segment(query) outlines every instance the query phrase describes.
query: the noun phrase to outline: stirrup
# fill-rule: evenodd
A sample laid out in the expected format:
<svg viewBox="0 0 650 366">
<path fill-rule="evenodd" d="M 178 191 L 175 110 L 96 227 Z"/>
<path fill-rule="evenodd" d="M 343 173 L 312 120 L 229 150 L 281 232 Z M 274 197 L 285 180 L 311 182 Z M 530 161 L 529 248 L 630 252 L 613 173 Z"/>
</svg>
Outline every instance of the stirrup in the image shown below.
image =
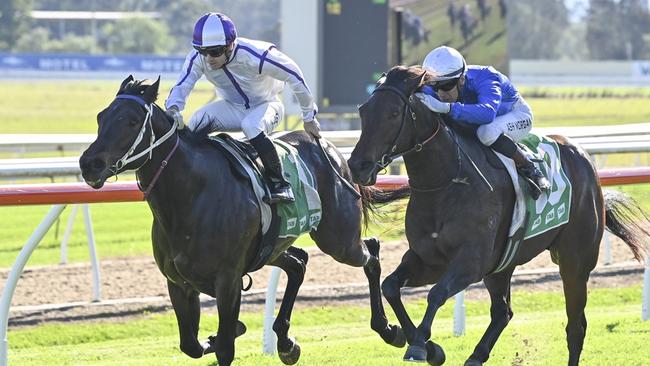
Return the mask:
<svg viewBox="0 0 650 366">
<path fill-rule="evenodd" d="M 270 197 L 268 197 L 268 204 L 282 203 L 286 203 L 295 202 L 295 198 L 292 190 L 290 186 L 281 186 L 279 187 L 270 187 Z"/>
</svg>

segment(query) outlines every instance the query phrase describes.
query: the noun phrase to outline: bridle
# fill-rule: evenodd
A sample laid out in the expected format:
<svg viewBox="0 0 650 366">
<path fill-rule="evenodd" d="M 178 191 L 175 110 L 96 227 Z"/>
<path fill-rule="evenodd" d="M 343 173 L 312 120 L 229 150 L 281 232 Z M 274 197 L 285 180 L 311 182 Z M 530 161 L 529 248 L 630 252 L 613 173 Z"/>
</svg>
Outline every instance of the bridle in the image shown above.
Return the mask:
<svg viewBox="0 0 650 366">
<path fill-rule="evenodd" d="M 152 119 L 154 108 L 160 108 L 154 103 L 148 103 L 141 97 L 135 95 L 125 94 L 118 94 L 115 99 L 126 99 L 134 101 L 141 105 L 147 111 L 142 126 L 134 142 L 124 155 L 113 164 L 110 169 L 117 175 L 125 166 L 134 161 L 135 161 L 148 154 L 149 155 L 142 164 L 136 170 L 140 169 L 145 164 L 152 159 L 153 150 L 170 138 L 176 131 L 178 126 L 176 121 L 173 121 L 171 129 L 157 140 L 155 134 L 152 124 Z M 169 160 L 176 150 L 179 144 L 180 139 L 177 134 L 176 142 L 173 147 L 161 164 L 152 180 L 144 192 L 144 198 L 147 198 L 157 180 L 164 169 L 167 165 Z M 149 146 L 136 154 L 135 150 L 144 137 L 147 127 L 149 127 L 151 134 L 149 141 Z M 140 190 L 143 188 L 138 183 Z"/>
<path fill-rule="evenodd" d="M 409 116 L 415 131 L 417 116 L 412 107 L 412 103 L 414 102 L 414 97 L 412 93 L 407 97 L 403 91 L 393 86 L 382 83 L 373 90 L 372 94 L 384 91 L 391 92 L 397 94 L 404 103 L 402 110 L 402 118 L 399 130 L 392 142 L 390 147 L 386 153 L 382 154 L 381 159 L 375 162 L 376 167 L 380 170 L 384 169 L 394 160 L 412 152 L 418 152 L 422 150 L 425 144 L 429 142 L 437 135 L 440 130 L 441 123 L 438 123 L 437 127 L 433 134 L 422 142 L 418 142 L 412 147 L 402 152 L 396 153 L 398 141 L 406 124 L 407 116 Z"/>
<path fill-rule="evenodd" d="M 402 119 L 400 127 L 396 136 L 387 152 L 382 155 L 379 161 L 375 162 L 375 166 L 380 170 L 385 168 L 394 160 L 409 153 L 422 151 L 424 146 L 432 140 L 439 132 L 442 124 L 446 131 L 452 132 L 442 121 L 438 121 L 436 129 L 431 136 L 421 142 L 417 142 L 414 146 L 400 153 L 396 153 L 397 147 L 397 143 L 406 123 L 407 116 L 410 116 L 415 131 L 416 125 L 416 114 L 413 110 L 412 105 L 414 101 L 414 97 L 413 93 L 407 96 L 400 88 L 383 83 L 380 78 L 380 83 L 371 94 L 382 91 L 387 91 L 397 94 L 404 103 L 402 111 Z M 447 188 L 453 184 L 469 184 L 466 177 L 460 177 L 462 169 L 462 160 L 461 152 L 466 156 L 472 166 L 487 185 L 492 192 L 493 187 L 468 154 L 462 148 L 455 134 L 453 134 L 453 142 L 457 148 L 456 158 L 458 167 L 454 178 L 451 179 L 449 183 L 443 186 L 430 188 L 420 187 L 415 187 L 409 182 L 411 189 L 415 191 L 426 192 L 433 192 L 442 190 Z M 426 75 L 423 73 L 421 79 Z"/>
</svg>

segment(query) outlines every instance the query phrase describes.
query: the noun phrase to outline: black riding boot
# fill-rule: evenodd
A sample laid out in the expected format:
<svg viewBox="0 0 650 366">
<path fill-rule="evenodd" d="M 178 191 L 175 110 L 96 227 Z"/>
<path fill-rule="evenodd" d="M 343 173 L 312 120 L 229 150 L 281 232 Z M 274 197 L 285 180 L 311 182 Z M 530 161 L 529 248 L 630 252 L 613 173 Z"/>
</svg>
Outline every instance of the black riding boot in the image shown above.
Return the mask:
<svg viewBox="0 0 650 366">
<path fill-rule="evenodd" d="M 548 180 L 519 147 L 517 144 L 512 141 L 509 137 L 502 133 L 495 142 L 490 147 L 496 151 L 512 159 L 515 163 L 517 171 L 528 181 L 529 193 L 534 200 L 538 199 L 542 192 L 551 188 L 551 184 Z"/>
<path fill-rule="evenodd" d="M 265 174 L 268 181 L 271 196 L 268 202 L 271 204 L 279 202 L 294 202 L 295 200 L 291 186 L 285 179 L 283 175 L 282 166 L 277 152 L 270 139 L 263 132 L 249 141 L 256 150 L 265 168 Z"/>
</svg>

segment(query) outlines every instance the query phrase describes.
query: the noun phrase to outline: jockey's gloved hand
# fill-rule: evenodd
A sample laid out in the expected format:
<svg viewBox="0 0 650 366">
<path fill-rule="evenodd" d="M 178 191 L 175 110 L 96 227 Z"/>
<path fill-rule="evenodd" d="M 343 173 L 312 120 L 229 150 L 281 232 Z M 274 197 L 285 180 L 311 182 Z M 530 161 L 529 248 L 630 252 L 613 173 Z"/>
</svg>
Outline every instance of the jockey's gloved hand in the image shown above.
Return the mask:
<svg viewBox="0 0 650 366">
<path fill-rule="evenodd" d="M 178 107 L 174 106 L 170 106 L 166 111 L 166 114 L 171 118 L 177 123 L 177 129 L 183 129 L 185 126 L 183 119 L 183 117 L 179 111 Z"/>
<path fill-rule="evenodd" d="M 316 139 L 317 139 L 321 138 L 320 131 L 320 125 L 316 118 L 314 116 L 313 120 L 309 121 L 303 121 L 304 123 L 304 130 L 314 137 Z"/>
<path fill-rule="evenodd" d="M 415 96 L 426 106 L 433 112 L 442 113 L 450 113 L 450 103 L 443 102 L 439 100 L 433 96 L 427 94 L 421 93 L 415 93 Z"/>
</svg>

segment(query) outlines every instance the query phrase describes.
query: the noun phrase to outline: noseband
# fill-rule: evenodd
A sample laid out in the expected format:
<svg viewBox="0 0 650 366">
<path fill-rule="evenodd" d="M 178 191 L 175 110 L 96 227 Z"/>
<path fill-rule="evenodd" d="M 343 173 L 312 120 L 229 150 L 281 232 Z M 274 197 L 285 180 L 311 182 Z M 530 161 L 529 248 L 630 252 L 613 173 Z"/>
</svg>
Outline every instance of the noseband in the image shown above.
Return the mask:
<svg viewBox="0 0 650 366">
<path fill-rule="evenodd" d="M 127 151 L 111 168 L 116 174 L 128 164 L 138 159 L 147 154 L 149 155 L 145 161 L 137 170 L 143 166 L 147 161 L 151 160 L 154 149 L 159 146 L 173 135 L 176 131 L 178 126 L 176 121 L 173 121 L 171 129 L 157 140 L 153 128 L 152 121 L 153 111 L 155 107 L 159 107 L 154 103 L 148 103 L 142 98 L 136 95 L 122 94 L 118 94 L 115 99 L 127 99 L 135 101 L 143 107 L 147 112 L 144 119 L 142 128 L 131 147 Z M 138 181 L 139 188 L 144 191 L 144 198 L 146 200 L 165 167 L 167 166 L 169 160 L 176 150 L 181 139 L 177 136 L 175 144 L 161 164 L 147 188 L 143 190 Z M 135 150 L 143 138 L 148 125 L 151 131 L 150 142 L 149 147 L 144 149 L 135 155 Z"/>
<path fill-rule="evenodd" d="M 153 150 L 164 142 L 173 135 L 177 128 L 176 120 L 173 124 L 170 130 L 157 140 L 152 125 L 152 118 L 155 105 L 154 103 L 148 103 L 142 98 L 138 96 L 126 94 L 118 94 L 115 99 L 126 99 L 135 101 L 143 107 L 147 112 L 144 119 L 142 127 L 139 133 L 131 147 L 127 151 L 111 168 L 114 168 L 116 173 L 118 172 L 128 164 L 138 159 L 147 154 L 149 154 L 148 160 L 151 159 Z M 136 154 L 135 153 L 135 149 L 143 139 L 147 127 L 150 127 L 151 133 L 149 147 Z"/>
<path fill-rule="evenodd" d="M 433 134 L 422 142 L 418 142 L 412 147 L 400 153 L 396 153 L 397 147 L 397 142 L 403 131 L 408 116 L 410 116 L 410 120 L 412 121 L 414 130 L 416 126 L 416 120 L 417 116 L 411 105 L 415 99 L 412 93 L 407 97 L 403 91 L 393 86 L 389 85 L 381 84 L 373 91 L 373 94 L 383 91 L 391 92 L 397 94 L 404 104 L 402 111 L 402 118 L 399 130 L 392 143 L 391 142 L 392 147 L 385 153 L 381 157 L 379 161 L 375 162 L 376 167 L 381 170 L 387 167 L 392 161 L 409 153 L 414 152 L 418 152 L 422 150 L 423 146 L 432 140 L 436 136 L 440 129 L 440 123 L 438 123 L 437 127 Z"/>
</svg>

